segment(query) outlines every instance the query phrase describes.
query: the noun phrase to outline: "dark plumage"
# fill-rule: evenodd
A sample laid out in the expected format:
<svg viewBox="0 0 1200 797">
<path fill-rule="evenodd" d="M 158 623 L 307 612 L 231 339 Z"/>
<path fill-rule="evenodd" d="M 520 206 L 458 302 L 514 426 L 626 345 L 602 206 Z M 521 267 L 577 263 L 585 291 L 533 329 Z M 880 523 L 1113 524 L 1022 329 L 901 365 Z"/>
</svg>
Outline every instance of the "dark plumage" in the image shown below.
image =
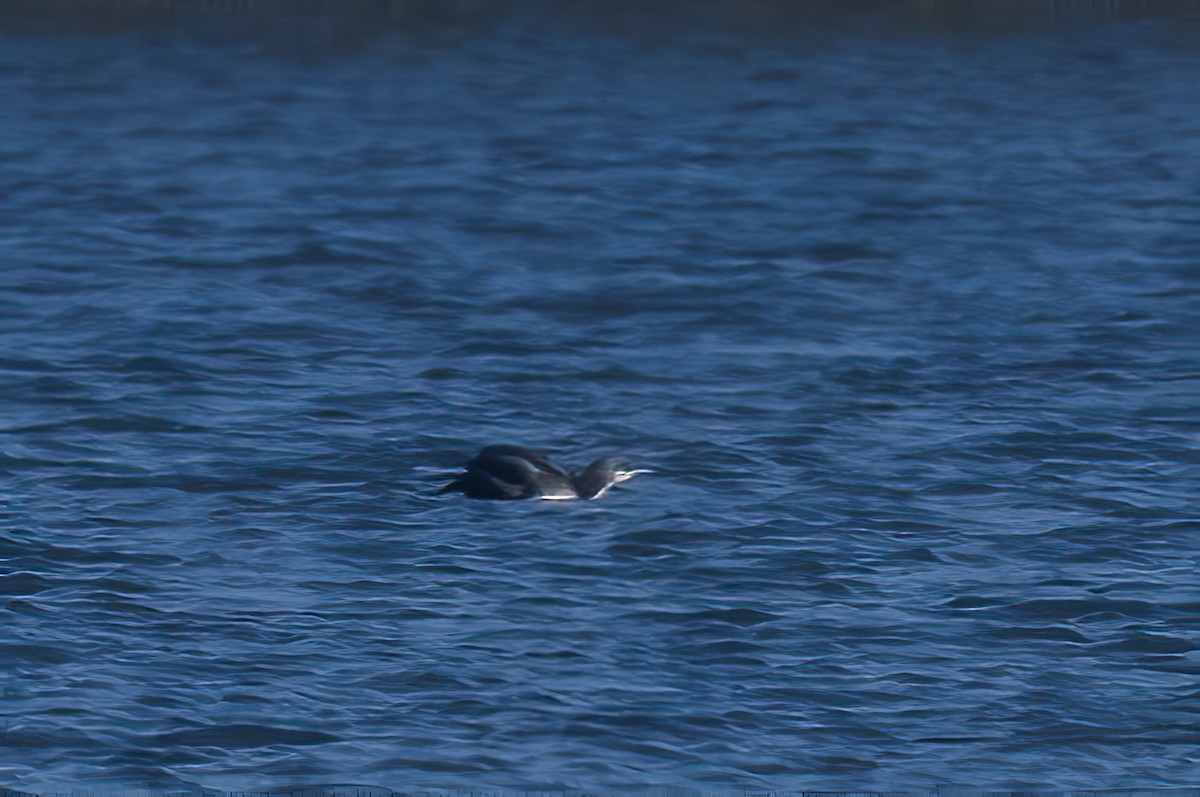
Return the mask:
<svg viewBox="0 0 1200 797">
<path fill-rule="evenodd" d="M 501 499 L 541 498 L 548 500 L 598 499 L 611 487 L 638 474 L 652 472 L 647 470 L 626 470 L 609 457 L 598 459 L 579 473 L 570 473 L 536 452 L 513 445 L 491 445 L 484 448 L 467 463 L 462 474 L 443 488 L 440 492 L 461 492 L 470 498 Z"/>
</svg>

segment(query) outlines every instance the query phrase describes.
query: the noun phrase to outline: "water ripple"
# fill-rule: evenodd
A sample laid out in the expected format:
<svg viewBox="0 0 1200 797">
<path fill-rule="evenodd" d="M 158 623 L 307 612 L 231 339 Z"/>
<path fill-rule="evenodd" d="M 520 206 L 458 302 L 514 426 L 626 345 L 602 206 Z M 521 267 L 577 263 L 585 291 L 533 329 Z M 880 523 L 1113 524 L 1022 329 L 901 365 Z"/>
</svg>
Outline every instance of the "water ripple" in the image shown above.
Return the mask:
<svg viewBox="0 0 1200 797">
<path fill-rule="evenodd" d="M 0 31 L 0 79 L 13 120 L 0 152 L 9 174 L 2 234 L 0 501 L 0 774 L 26 792 L 89 784 L 152 788 L 271 788 L 298 782 L 371 781 L 402 789 L 883 789 L 957 783 L 1001 789 L 1151 787 L 1197 782 L 1196 383 L 1195 160 L 1179 145 L 1193 135 L 1194 51 L 1165 46 L 1154 24 L 952 42 L 926 32 L 847 29 L 820 41 L 736 30 L 663 29 L 658 37 L 563 11 L 537 20 L 519 13 L 489 29 L 432 25 L 429 40 L 393 36 L 310 60 L 247 39 Z M 654 471 L 596 502 L 491 504 L 437 494 L 447 475 L 486 442 L 538 445 L 574 467 L 610 450 Z"/>
</svg>

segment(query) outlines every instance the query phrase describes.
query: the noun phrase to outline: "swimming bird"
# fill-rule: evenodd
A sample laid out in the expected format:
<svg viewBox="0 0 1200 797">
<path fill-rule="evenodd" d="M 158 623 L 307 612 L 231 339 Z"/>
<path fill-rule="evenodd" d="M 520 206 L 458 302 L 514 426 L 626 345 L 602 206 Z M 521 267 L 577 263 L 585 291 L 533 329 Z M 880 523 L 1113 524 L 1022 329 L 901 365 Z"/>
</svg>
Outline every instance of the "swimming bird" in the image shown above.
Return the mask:
<svg viewBox="0 0 1200 797">
<path fill-rule="evenodd" d="M 539 498 L 549 500 L 594 499 L 601 497 L 615 484 L 625 481 L 638 474 L 654 472 L 646 469 L 627 470 L 610 457 L 601 457 L 579 473 L 570 473 L 540 454 L 515 445 L 488 445 L 467 463 L 462 474 L 439 492 L 461 492 L 470 498 L 493 499 Z"/>
</svg>

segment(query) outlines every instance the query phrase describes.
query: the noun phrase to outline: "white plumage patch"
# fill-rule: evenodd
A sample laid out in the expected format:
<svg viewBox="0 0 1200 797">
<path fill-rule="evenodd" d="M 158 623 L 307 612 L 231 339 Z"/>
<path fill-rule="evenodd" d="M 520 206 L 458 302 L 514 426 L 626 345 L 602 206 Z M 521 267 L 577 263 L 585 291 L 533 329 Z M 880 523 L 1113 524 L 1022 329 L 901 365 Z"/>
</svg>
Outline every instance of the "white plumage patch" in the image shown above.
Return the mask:
<svg viewBox="0 0 1200 797">
<path fill-rule="evenodd" d="M 611 482 L 606 485 L 598 492 L 593 496 L 592 496 L 590 500 L 595 500 L 601 498 L 612 487 L 615 482 Z"/>
</svg>

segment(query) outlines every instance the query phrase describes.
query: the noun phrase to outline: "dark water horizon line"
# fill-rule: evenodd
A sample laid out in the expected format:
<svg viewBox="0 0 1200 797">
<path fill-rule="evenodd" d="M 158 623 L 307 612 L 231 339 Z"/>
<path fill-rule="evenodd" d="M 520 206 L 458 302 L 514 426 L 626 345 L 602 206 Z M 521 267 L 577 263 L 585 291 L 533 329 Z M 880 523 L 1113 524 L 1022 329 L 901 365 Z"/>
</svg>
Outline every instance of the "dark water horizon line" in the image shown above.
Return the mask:
<svg viewBox="0 0 1200 797">
<path fill-rule="evenodd" d="M 332 33 L 343 36 L 351 34 L 365 38 L 391 32 L 487 28 L 515 14 L 534 13 L 547 19 L 567 17 L 586 20 L 604 30 L 649 30 L 679 26 L 691 29 L 717 26 L 776 35 L 819 30 L 848 21 L 879 18 L 890 25 L 883 31 L 900 34 L 915 28 L 968 33 L 1049 29 L 1100 23 L 1161 19 L 1200 22 L 1200 0 L 877 0 L 809 0 L 800 3 L 783 0 L 731 3 L 724 0 L 700 0 L 690 3 L 679 0 L 572 0 L 563 4 L 539 0 L 367 0 L 351 3 L 323 0 L 9 0 L 0 14 L 0 26 L 30 24 L 39 27 L 117 29 L 212 23 L 232 25 L 236 30 L 282 27 L 293 32 L 313 24 L 334 26 Z"/>
<path fill-rule="evenodd" d="M 200 787 L 189 788 L 185 785 L 168 789 L 126 788 L 75 788 L 65 791 L 29 791 L 0 789 L 0 797 L 181 797 L 185 795 L 192 797 L 515 797 L 635 797 L 639 795 L 655 795 L 661 797 L 1200 797 L 1200 787 L 1057 789 L 1001 789 L 961 786 L 936 786 L 929 788 L 899 788 L 882 790 L 822 789 L 699 789 L 671 787 L 623 789 L 483 788 L 435 788 L 395 790 L 380 786 L 357 784 L 330 784 L 244 790 L 223 790 Z"/>
</svg>

